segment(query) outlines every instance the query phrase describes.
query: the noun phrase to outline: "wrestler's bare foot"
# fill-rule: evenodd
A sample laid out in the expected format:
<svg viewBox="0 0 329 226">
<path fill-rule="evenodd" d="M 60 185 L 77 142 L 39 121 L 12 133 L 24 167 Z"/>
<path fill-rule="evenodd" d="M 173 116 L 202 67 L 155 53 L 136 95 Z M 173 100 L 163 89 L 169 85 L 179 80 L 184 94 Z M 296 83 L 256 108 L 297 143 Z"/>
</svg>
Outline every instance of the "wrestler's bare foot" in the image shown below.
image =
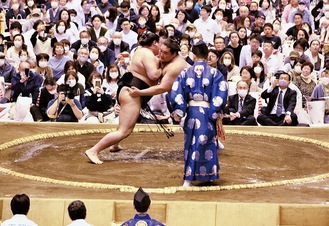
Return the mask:
<svg viewBox="0 0 329 226">
<path fill-rule="evenodd" d="M 119 145 L 112 145 L 111 147 L 110 145 L 109 151 L 112 152 L 119 152 L 123 150 L 123 147 Z"/>
<path fill-rule="evenodd" d="M 98 156 L 95 154 L 90 152 L 92 151 L 88 150 L 85 152 L 85 154 L 89 159 L 92 163 L 97 164 L 103 164 L 103 162 L 99 160 Z"/>
</svg>

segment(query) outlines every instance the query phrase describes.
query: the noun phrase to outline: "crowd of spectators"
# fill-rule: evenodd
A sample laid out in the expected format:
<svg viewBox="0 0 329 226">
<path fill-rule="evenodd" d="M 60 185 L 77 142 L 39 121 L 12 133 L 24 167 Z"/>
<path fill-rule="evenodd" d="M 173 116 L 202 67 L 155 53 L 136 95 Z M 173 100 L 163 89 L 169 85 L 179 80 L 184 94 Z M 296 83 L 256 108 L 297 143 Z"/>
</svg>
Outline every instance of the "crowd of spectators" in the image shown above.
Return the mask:
<svg viewBox="0 0 329 226">
<path fill-rule="evenodd" d="M 160 35 L 160 45 L 163 40 L 174 36 L 180 39 L 181 50 L 179 55 L 193 66 L 193 56 L 191 49 L 199 40 L 203 40 L 209 47 L 208 64 L 222 72 L 230 86 L 230 95 L 238 94 L 236 83 L 241 80 L 248 84 L 248 91 L 256 100 L 254 111 L 247 111 L 256 118 L 267 105 L 267 99 L 262 99 L 264 91 L 270 92 L 279 71 L 289 74 L 289 88 L 296 92 L 296 103 L 293 111 L 297 115 L 299 124 L 310 124 L 314 122 L 309 104 L 314 99 L 325 106 L 324 112 L 320 112 L 321 118 L 324 113 L 324 122 L 329 122 L 329 3 L 325 0 L 316 1 L 302 0 L 196 0 L 80 0 L 10 0 L 0 2 L 1 13 L 0 28 L 0 103 L 11 108 L 6 116 L 1 107 L 0 120 L 8 119 L 41 121 L 100 122 L 117 122 L 120 107 L 116 103 L 117 81 L 126 71 L 138 45 L 139 37 L 145 32 L 150 31 Z M 149 105 L 157 114 L 142 113 L 139 122 L 154 123 L 156 118 L 167 123 L 172 123 L 167 93 L 153 97 Z M 17 111 L 22 111 L 20 105 L 23 99 L 19 97 L 27 97 L 31 99 L 31 108 L 18 119 L 13 116 Z M 226 112 L 228 115 L 239 112 Z"/>
</svg>

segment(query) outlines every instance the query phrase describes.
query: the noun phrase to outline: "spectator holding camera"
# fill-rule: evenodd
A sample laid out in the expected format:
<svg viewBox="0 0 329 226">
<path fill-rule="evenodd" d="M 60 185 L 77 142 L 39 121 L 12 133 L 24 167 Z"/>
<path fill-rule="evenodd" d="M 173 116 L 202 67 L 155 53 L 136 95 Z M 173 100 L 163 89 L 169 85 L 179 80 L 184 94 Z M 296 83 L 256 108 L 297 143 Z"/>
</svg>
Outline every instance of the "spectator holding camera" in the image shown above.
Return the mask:
<svg viewBox="0 0 329 226">
<path fill-rule="evenodd" d="M 80 103 L 82 107 L 83 109 L 85 105 L 85 99 L 84 92 L 85 90 L 82 84 L 78 82 L 79 80 L 79 78 L 76 72 L 72 71 L 68 71 L 65 75 L 64 80 L 64 84 L 66 84 L 69 93 L 73 93 L 75 99 L 77 99 Z"/>
<path fill-rule="evenodd" d="M 82 108 L 80 102 L 76 99 L 74 97 L 74 93 L 72 93 L 70 87 L 64 84 L 62 84 L 58 86 L 57 91 L 57 97 L 52 100 L 48 103 L 47 114 L 49 118 L 56 122 L 78 122 L 78 120 L 82 118 L 83 114 L 82 112 Z"/>
<path fill-rule="evenodd" d="M 12 88 L 11 97 L 11 102 L 16 102 L 17 99 L 19 95 L 23 95 L 21 96 L 26 97 L 32 96 L 32 103 L 35 104 L 39 95 L 39 91 L 41 86 L 42 86 L 43 80 L 42 76 L 38 74 L 31 71 L 30 68 L 30 64 L 27 62 L 21 62 L 19 65 L 18 72 L 12 77 L 11 82 L 11 90 Z"/>
<path fill-rule="evenodd" d="M 87 118 L 86 116 L 86 121 L 93 122 L 104 122 L 103 118 L 103 114 L 108 115 L 107 112 L 113 105 L 113 100 L 111 99 L 111 95 L 107 93 L 105 93 L 106 88 L 102 87 L 103 78 L 101 74 L 95 71 L 90 75 L 89 82 L 93 86 L 86 90 L 85 95 L 86 100 L 85 104 L 89 111 Z"/>
</svg>

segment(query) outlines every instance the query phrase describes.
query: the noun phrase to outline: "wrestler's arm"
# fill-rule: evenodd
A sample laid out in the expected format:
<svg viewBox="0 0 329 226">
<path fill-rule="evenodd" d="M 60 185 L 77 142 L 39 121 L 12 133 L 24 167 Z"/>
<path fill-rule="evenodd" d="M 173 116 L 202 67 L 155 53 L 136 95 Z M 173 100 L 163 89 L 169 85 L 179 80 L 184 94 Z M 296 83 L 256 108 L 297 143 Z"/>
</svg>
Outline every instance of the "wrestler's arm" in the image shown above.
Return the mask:
<svg viewBox="0 0 329 226">
<path fill-rule="evenodd" d="M 146 89 L 140 90 L 138 88 L 134 87 L 131 88 L 130 95 L 134 97 L 141 96 L 150 96 L 160 94 L 171 90 L 172 85 L 176 78 L 187 65 L 184 63 L 182 63 L 178 62 L 180 63 L 170 65 L 167 69 L 161 80 L 161 83 L 157 85 L 153 86 L 150 87 Z"/>
<path fill-rule="evenodd" d="M 147 76 L 150 80 L 154 81 L 159 79 L 161 75 L 163 69 L 159 68 L 159 61 L 157 57 L 155 57 L 153 53 L 147 51 L 147 52 L 144 53 L 144 57 L 142 59 L 142 63 L 144 67 L 147 74 Z"/>
</svg>

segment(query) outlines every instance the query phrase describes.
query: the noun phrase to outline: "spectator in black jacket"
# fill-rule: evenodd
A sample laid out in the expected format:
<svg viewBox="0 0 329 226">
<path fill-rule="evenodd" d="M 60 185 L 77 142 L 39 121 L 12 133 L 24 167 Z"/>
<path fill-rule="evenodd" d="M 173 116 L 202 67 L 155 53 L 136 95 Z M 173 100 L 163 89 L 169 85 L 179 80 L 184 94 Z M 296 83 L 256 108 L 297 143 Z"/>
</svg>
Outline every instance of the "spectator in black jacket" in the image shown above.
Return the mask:
<svg viewBox="0 0 329 226">
<path fill-rule="evenodd" d="M 116 59 L 118 54 L 124 52 L 124 51 L 128 51 L 129 53 L 129 44 L 123 41 L 122 38 L 122 34 L 119 32 L 114 32 L 112 36 L 112 40 L 109 44 L 109 48 L 113 51 L 114 51 L 115 57 Z"/>
</svg>

